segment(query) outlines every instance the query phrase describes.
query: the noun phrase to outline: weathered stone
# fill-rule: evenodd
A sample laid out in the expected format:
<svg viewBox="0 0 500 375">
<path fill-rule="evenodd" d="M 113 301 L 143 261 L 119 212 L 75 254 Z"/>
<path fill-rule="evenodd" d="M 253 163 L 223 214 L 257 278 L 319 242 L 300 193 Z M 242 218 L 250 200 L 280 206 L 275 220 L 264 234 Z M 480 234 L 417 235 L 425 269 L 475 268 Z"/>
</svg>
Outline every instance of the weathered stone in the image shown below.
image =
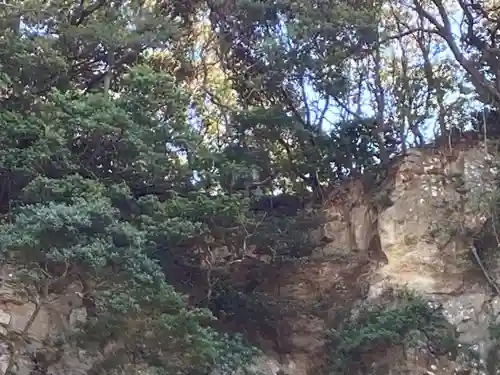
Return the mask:
<svg viewBox="0 0 500 375">
<path fill-rule="evenodd" d="M 8 329 L 11 331 L 22 332 L 26 329 L 29 322 L 33 314 L 35 314 L 34 320 L 28 328 L 28 333 L 31 337 L 42 340 L 48 336 L 51 331 L 51 325 L 49 312 L 43 308 L 36 313 L 36 306 L 32 303 L 27 303 L 22 305 L 13 304 L 8 307 L 11 319 Z"/>
<path fill-rule="evenodd" d="M 69 322 L 71 328 L 76 328 L 79 323 L 84 323 L 87 319 L 87 313 L 85 308 L 76 308 L 72 310 L 70 315 Z"/>
<path fill-rule="evenodd" d="M 2 374 L 4 374 L 6 369 L 7 368 L 10 357 L 10 353 L 8 344 L 4 342 L 0 342 L 0 370 Z"/>
<path fill-rule="evenodd" d="M 4 311 L 0 310 L 0 326 L 6 327 L 9 326 L 11 319 L 11 315 L 8 313 Z"/>
</svg>

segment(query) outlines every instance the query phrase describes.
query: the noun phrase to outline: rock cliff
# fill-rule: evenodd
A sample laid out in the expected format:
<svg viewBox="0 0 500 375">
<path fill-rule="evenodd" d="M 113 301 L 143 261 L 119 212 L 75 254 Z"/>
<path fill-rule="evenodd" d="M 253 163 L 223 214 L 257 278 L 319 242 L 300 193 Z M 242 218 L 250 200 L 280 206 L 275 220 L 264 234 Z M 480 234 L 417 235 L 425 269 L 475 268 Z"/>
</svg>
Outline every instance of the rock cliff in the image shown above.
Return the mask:
<svg viewBox="0 0 500 375">
<path fill-rule="evenodd" d="M 436 355 L 425 348 L 403 354 L 395 347 L 376 348 L 375 355 L 364 358 L 373 366 L 385 369 L 380 373 L 429 373 L 450 374 L 459 371 L 486 371 L 488 359 L 496 348 L 490 338 L 490 329 L 499 314 L 500 298 L 496 284 L 498 273 L 494 254 L 490 250 L 498 246 L 488 219 L 496 169 L 492 162 L 496 144 L 487 145 L 474 139 L 464 137 L 450 148 L 448 144 L 410 150 L 407 155 L 394 161 L 386 178 L 379 182 L 357 178 L 341 183 L 330 191 L 322 213 L 325 223 L 311 234 L 311 247 L 327 238 L 328 244 L 315 247 L 308 261 L 297 262 L 296 266 L 281 266 L 276 270 L 261 272 L 273 276 L 274 280 L 265 282 L 259 291 L 272 297 L 273 301 L 294 301 L 308 307 L 294 310 L 309 312 L 284 319 L 292 323 L 285 335 L 289 343 L 285 356 L 278 352 L 261 361 L 268 364 L 266 372 L 270 374 L 279 368 L 290 374 L 312 373 L 325 359 L 325 327 L 334 325 L 343 306 L 355 311 L 361 306 L 377 304 L 388 290 L 406 288 L 418 293 L 428 301 L 442 307 L 443 315 L 456 329 L 459 347 L 468 348 L 466 357 L 454 355 Z M 312 312 L 315 306 L 323 306 L 324 310 Z M 477 353 L 478 362 L 469 361 Z M 373 368 L 364 373 L 377 373 Z"/>
<path fill-rule="evenodd" d="M 235 265 L 228 279 L 233 284 L 247 284 L 252 280 L 259 280 L 249 293 L 260 307 L 250 308 L 243 306 L 232 316 L 220 316 L 220 327 L 245 333 L 266 354 L 256 360 L 255 367 L 266 374 L 273 375 L 280 371 L 292 375 L 304 375 L 324 370 L 331 358 L 325 333 L 344 319 L 368 307 L 391 301 L 391 291 L 405 288 L 422 296 L 428 303 L 441 306 L 443 315 L 456 333 L 458 347 L 466 347 L 478 355 L 475 362 L 459 354 L 431 349 L 429 343 L 407 348 L 386 343 L 365 349 L 358 361 L 364 365 L 352 373 L 435 374 L 470 373 L 476 371 L 487 371 L 495 357 L 496 347 L 491 338 L 491 327 L 500 313 L 500 297 L 496 282 L 500 274 L 492 248 L 497 248 L 495 223 L 488 219 L 492 216 L 490 203 L 497 172 L 492 162 L 496 145 L 465 138 L 455 144 L 414 149 L 393 162 L 386 176 L 378 182 L 362 177 L 340 183 L 329 191 L 321 209 L 322 225 L 310 233 L 311 255 L 299 260 L 249 258 Z M 68 347 L 57 345 L 57 338 L 85 317 L 79 286 L 75 286 L 70 294 L 54 297 L 51 303 L 39 311 L 9 288 L 8 269 L 5 269 L 0 292 L 0 369 L 4 372 L 8 368 L 27 375 L 35 372 L 53 374 L 84 374 L 90 367 L 90 359 Z"/>
</svg>

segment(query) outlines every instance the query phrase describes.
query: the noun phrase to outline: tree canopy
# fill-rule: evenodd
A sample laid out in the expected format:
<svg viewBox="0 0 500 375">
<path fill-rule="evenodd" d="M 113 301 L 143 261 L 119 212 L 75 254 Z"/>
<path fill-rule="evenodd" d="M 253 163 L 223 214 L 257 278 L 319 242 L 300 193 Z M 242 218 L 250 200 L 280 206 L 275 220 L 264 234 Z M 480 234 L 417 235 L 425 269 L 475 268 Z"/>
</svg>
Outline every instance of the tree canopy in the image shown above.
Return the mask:
<svg viewBox="0 0 500 375">
<path fill-rule="evenodd" d="M 95 342 L 97 352 L 113 341 L 123 342 L 125 347 L 105 357 L 94 369 L 96 374 L 107 369 L 146 364 L 167 372 L 207 371 L 215 365 L 227 372 L 249 361 L 255 351 L 238 337 L 219 332 L 213 324 L 214 272 L 246 256 L 249 251 L 276 258 L 308 256 L 304 233 L 314 225 L 314 215 L 304 209 L 308 202 L 321 202 L 328 187 L 348 177 L 366 173 L 382 173 L 393 157 L 452 130 L 475 128 L 481 115 L 493 123 L 500 96 L 497 65 L 498 5 L 494 2 L 391 1 L 199 0 L 80 0 L 11 0 L 0 4 L 0 249 L 4 262 L 14 266 L 16 279 L 27 297 L 40 306 L 77 279 L 85 285 L 89 318 L 82 330 L 85 347 Z M 206 296 L 196 301 L 187 301 L 172 270 L 173 264 L 204 269 Z M 453 19 L 458 13 L 465 21 L 454 26 Z"/>
</svg>

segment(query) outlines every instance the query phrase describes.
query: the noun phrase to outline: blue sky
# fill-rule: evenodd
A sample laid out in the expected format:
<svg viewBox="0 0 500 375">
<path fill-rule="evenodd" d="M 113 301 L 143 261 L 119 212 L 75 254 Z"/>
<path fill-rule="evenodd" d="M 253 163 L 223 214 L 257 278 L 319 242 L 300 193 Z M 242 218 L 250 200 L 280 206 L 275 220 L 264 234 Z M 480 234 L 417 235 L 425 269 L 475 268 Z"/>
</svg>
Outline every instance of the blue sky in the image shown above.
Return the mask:
<svg viewBox="0 0 500 375">
<path fill-rule="evenodd" d="M 324 124 L 324 130 L 328 132 L 331 128 L 331 124 L 337 123 L 341 118 L 339 115 L 339 107 L 332 104 L 327 112 Z M 455 14 L 451 17 L 452 23 L 452 30 L 458 41 L 460 36 L 460 22 L 462 14 L 457 8 Z M 435 122 L 436 122 L 437 114 L 436 114 L 428 120 L 421 130 L 423 131 L 425 137 L 429 140 L 433 137 L 433 130 Z M 362 104 L 363 115 L 368 116 L 372 116 L 375 115 L 372 104 L 365 104 L 370 102 L 369 92 L 366 93 L 363 106 Z M 318 96 L 318 93 L 316 93 L 311 85 L 306 85 L 306 95 L 309 99 L 309 103 L 314 98 L 315 100 Z M 448 93 L 448 101 L 453 101 L 458 97 L 459 92 Z M 442 57 L 452 57 L 450 52 L 447 50 L 444 52 L 438 55 Z M 319 106 L 324 106 L 325 100 L 321 100 Z M 38 32 L 43 34 L 45 30 L 36 30 Z M 283 27 L 284 35 L 287 27 Z M 21 27 L 25 27 L 25 25 L 21 25 Z M 28 30 L 32 32 L 35 30 Z"/>
<path fill-rule="evenodd" d="M 434 136 L 434 129 L 437 122 L 437 111 L 426 121 L 421 130 L 427 141 L 430 141 Z M 458 6 L 450 18 L 452 26 L 452 31 L 455 36 L 458 43 L 459 43 L 461 33 L 460 26 L 460 22 L 463 14 Z M 326 126 L 329 123 L 335 123 L 341 119 L 338 113 L 338 107 L 333 106 L 327 111 L 328 122 L 324 122 Z M 364 103 L 362 106 L 363 114 L 367 116 L 371 116 L 375 115 L 374 109 L 371 104 L 365 104 L 370 102 L 370 96 L 369 92 L 366 92 Z M 448 58 L 455 59 L 449 49 L 445 49 L 444 51 L 440 51 L 436 54 L 437 58 L 435 58 L 436 64 L 438 64 L 440 59 Z M 460 94 L 458 90 L 454 91 L 448 92 L 446 98 L 446 103 L 454 102 Z M 318 95 L 310 85 L 306 89 L 306 95 L 309 97 L 314 97 Z M 464 72 L 460 72 L 456 76 L 464 78 L 465 76 Z M 413 140 L 410 134 L 408 141 L 412 142 Z M 330 127 L 325 126 L 325 131 L 328 131 Z M 386 53 L 388 53 L 388 49 L 386 49 Z M 324 105 L 324 99 L 322 104 Z"/>
</svg>

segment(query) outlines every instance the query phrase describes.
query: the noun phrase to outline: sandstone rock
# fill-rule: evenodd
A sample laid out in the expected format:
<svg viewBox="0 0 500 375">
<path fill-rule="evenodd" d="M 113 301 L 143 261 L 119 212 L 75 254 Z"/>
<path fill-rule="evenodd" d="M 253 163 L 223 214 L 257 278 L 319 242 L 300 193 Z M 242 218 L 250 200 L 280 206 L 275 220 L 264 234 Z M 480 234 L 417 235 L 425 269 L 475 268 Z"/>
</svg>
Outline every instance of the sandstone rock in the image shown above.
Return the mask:
<svg viewBox="0 0 500 375">
<path fill-rule="evenodd" d="M 87 312 L 85 308 L 76 308 L 71 311 L 71 312 L 69 320 L 69 324 L 71 328 L 76 328 L 79 323 L 84 323 L 87 319 Z"/>
<path fill-rule="evenodd" d="M 10 326 L 9 325 L 11 321 L 11 314 L 7 313 L 4 311 L 0 310 L 0 325 L 4 327 Z"/>
<path fill-rule="evenodd" d="M 389 287 L 406 287 L 442 304 L 446 316 L 458 329 L 462 342 L 475 347 L 483 358 L 490 348 L 488 326 L 492 310 L 498 316 L 500 302 L 491 301 L 491 291 L 481 274 L 468 259 L 473 238 L 456 238 L 446 230 L 458 222 L 472 232 L 478 231 L 486 220 L 478 214 L 476 197 L 486 198 L 491 190 L 496 172 L 488 162 L 489 156 L 480 145 L 463 145 L 456 146 L 451 158 L 445 151 L 430 149 L 411 150 L 408 156 L 400 158 L 391 168 L 388 178 L 376 188 L 360 180 L 348 181 L 331 192 L 323 213 L 326 222 L 311 234 L 311 241 L 316 244 L 319 238 L 328 238 L 329 244 L 316 247 L 312 257 L 319 261 L 296 271 L 279 272 L 275 279 L 266 283 L 267 290 L 280 283 L 281 298 L 301 295 L 307 305 L 313 302 L 312 296 L 322 290 L 337 290 L 329 297 L 330 310 L 326 317 L 316 315 L 308 318 L 299 314 L 291 324 L 292 357 L 306 356 L 299 361 L 306 366 L 291 373 L 301 375 L 314 369 L 313 362 L 320 361 L 322 340 L 320 332 L 325 327 L 321 320 L 334 318 L 340 305 L 350 293 L 353 297 L 375 300 Z M 459 360 L 441 360 L 428 353 L 424 355 L 420 352 L 419 359 L 426 358 L 426 363 L 419 363 L 411 373 L 427 373 L 451 374 L 462 368 Z M 346 278 L 339 278 L 334 269 L 346 259 L 348 264 L 362 263 L 363 254 L 370 258 L 381 257 L 383 261 L 375 263 L 380 266 L 373 274 L 362 266 Z M 459 163 L 463 163 L 462 177 L 465 187 L 466 196 L 463 213 L 457 213 L 456 207 L 463 202 L 463 194 L 453 184 L 454 174 Z M 399 373 L 380 358 L 373 361 L 373 366 L 380 367 L 377 371 Z M 352 293 L 369 272 L 367 293 Z M 331 269 L 320 283 L 315 284 L 321 269 Z M 432 229 L 437 231 L 433 238 Z M 346 290 L 344 296 L 339 290 Z M 450 208 L 456 212 L 450 214 Z"/>
</svg>

